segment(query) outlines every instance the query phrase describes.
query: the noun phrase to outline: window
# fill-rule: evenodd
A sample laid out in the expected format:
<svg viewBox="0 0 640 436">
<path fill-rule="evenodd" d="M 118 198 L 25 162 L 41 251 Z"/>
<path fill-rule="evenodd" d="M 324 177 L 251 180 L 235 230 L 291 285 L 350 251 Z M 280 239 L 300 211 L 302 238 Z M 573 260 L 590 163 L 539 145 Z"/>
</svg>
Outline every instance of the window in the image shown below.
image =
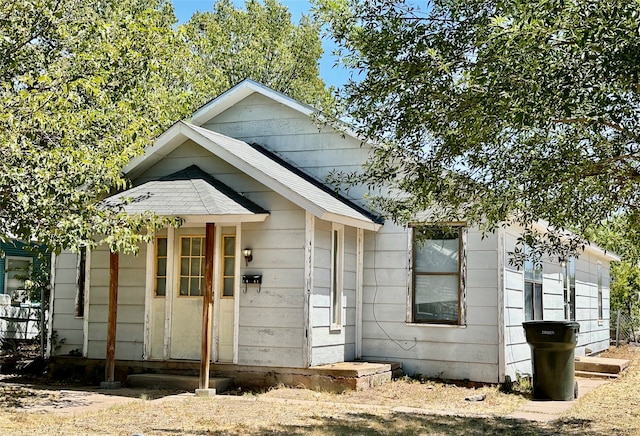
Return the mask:
<svg viewBox="0 0 640 436">
<path fill-rule="evenodd" d="M 28 257 L 9 257 L 6 258 L 5 269 L 5 294 L 7 294 L 14 300 L 21 300 L 29 297 L 25 294 L 25 281 L 31 277 L 32 258 Z"/>
<path fill-rule="evenodd" d="M 576 306 L 575 302 L 576 298 L 576 267 L 575 258 L 570 258 L 565 264 L 565 269 L 564 273 L 565 281 L 565 316 L 567 320 L 576 321 Z"/>
<path fill-rule="evenodd" d="M 155 296 L 160 297 L 164 297 L 166 294 L 167 272 L 168 252 L 167 245 L 167 237 L 156 237 L 155 252 Z"/>
<path fill-rule="evenodd" d="M 603 275 L 602 264 L 598 262 L 597 267 L 597 290 L 598 316 L 598 320 L 604 320 L 603 311 Z"/>
<path fill-rule="evenodd" d="M 462 238 L 463 226 L 451 226 L 447 228 L 428 226 L 414 227 L 413 236 L 413 281 L 412 304 L 412 321 L 418 323 L 433 323 L 462 324 L 463 278 L 462 269 L 463 249 Z"/>
<path fill-rule="evenodd" d="M 77 280 L 76 287 L 75 310 L 75 317 L 83 317 L 84 315 L 85 284 L 86 280 L 86 267 L 87 251 L 86 247 L 81 247 L 78 255 L 77 262 Z"/>
<path fill-rule="evenodd" d="M 534 320 L 543 320 L 543 288 L 542 267 L 538 259 L 532 258 L 532 254 L 529 247 L 525 247 L 524 280 L 524 303 L 525 321 Z"/>
<path fill-rule="evenodd" d="M 344 242 L 344 232 L 343 227 L 334 224 L 332 227 L 331 250 L 331 279 L 330 302 L 330 320 L 332 329 L 340 329 L 342 325 L 342 306 L 343 284 L 343 272 L 344 266 L 343 262 Z"/>
<path fill-rule="evenodd" d="M 179 296 L 203 296 L 202 292 L 204 279 L 204 236 L 185 236 L 180 238 L 180 264 L 179 287 Z"/>
<path fill-rule="evenodd" d="M 223 243 L 223 282 L 222 297 L 234 297 L 235 277 L 235 236 L 224 235 L 222 243 Z"/>
</svg>

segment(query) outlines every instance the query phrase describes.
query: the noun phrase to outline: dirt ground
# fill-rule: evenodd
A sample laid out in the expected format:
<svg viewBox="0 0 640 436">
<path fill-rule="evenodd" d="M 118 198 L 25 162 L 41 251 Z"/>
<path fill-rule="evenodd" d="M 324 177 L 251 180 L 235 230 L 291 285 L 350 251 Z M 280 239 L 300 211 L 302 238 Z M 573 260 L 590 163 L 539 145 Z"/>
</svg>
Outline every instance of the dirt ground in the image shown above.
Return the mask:
<svg viewBox="0 0 640 436">
<path fill-rule="evenodd" d="M 604 385 L 585 395 L 559 420 L 545 424 L 503 418 L 529 400 L 525 393 L 503 393 L 495 386 L 462 386 L 435 380 L 414 380 L 406 378 L 367 391 L 338 394 L 280 387 L 263 392 L 235 392 L 210 398 L 197 398 L 190 393 L 125 388 L 106 392 L 95 388 L 77 388 L 35 385 L 6 378 L 0 380 L 0 435 L 65 435 L 69 434 L 104 435 L 207 435 L 299 435 L 412 435 L 478 435 L 497 434 L 542 435 L 562 434 L 573 435 L 640 435 L 640 347 L 621 347 L 609 351 L 601 357 L 629 358 L 633 363 L 623 376 Z M 483 401 L 469 401 L 470 398 L 484 398 Z"/>
</svg>

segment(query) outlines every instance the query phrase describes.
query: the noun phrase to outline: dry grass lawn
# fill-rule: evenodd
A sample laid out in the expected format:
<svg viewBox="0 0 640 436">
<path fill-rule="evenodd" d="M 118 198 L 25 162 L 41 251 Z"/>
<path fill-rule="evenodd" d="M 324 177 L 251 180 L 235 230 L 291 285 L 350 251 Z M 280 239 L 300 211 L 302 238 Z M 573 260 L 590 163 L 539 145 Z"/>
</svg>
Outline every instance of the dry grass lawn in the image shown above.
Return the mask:
<svg viewBox="0 0 640 436">
<path fill-rule="evenodd" d="M 240 395 L 222 395 L 211 398 L 196 398 L 191 395 L 175 395 L 154 399 L 151 392 L 128 390 L 129 395 L 137 395 L 136 399 L 124 404 L 92 411 L 76 406 L 90 399 L 79 394 L 75 398 L 76 404 L 70 403 L 68 391 L 48 390 L 11 384 L 0 384 L 0 434 L 7 435 L 184 435 L 489 435 L 554 435 L 559 434 L 597 436 L 640 434 L 640 352 L 626 349 L 609 352 L 610 357 L 633 357 L 633 363 L 623 377 L 602 386 L 584 396 L 558 421 L 546 424 L 512 420 L 503 417 L 521 406 L 526 399 L 520 395 L 502 393 L 495 387 L 464 387 L 433 381 L 422 382 L 403 379 L 368 391 L 334 394 L 297 389 L 278 388 L 262 393 L 247 393 Z M 481 402 L 464 401 L 467 396 L 481 394 L 487 398 Z M 420 408 L 413 413 L 399 412 L 401 407 Z"/>
</svg>

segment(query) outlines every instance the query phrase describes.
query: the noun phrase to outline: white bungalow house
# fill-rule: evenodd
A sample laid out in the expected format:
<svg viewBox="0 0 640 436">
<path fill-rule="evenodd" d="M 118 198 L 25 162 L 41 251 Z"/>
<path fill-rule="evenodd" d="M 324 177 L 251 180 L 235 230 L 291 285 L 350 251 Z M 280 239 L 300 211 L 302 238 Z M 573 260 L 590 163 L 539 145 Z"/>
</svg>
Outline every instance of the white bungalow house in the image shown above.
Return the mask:
<svg viewBox="0 0 640 436">
<path fill-rule="evenodd" d="M 130 362 L 154 362 L 158 365 L 201 359 L 203 289 L 207 238 L 212 238 L 213 321 L 211 328 L 211 363 L 275 372 L 357 360 L 402 362 L 404 373 L 494 383 L 531 371 L 531 353 L 521 323 L 529 319 L 559 320 L 574 319 L 581 323 L 576 355 L 601 352 L 609 346 L 609 262 L 617 258 L 593 246 L 563 265 L 552 259 L 519 270 L 509 266 L 508 255 L 516 243 L 519 229 L 501 229 L 487 237 L 462 223 L 451 223 L 451 232 L 430 232 L 425 244 L 414 244 L 414 234 L 430 229 L 420 222 L 406 228 L 383 220 L 369 210 L 361 188 L 340 195 L 323 184 L 331 170 L 359 170 L 369 151 L 358 138 L 313 123 L 314 109 L 248 79 L 206 104 L 188 120 L 178 122 L 161 135 L 142 157 L 134 159 L 124 171 L 134 188 L 111 198 L 130 197 L 129 211 L 153 210 L 160 214 L 183 218 L 183 226 L 160 231 L 154 243 L 141 246 L 139 256 L 120 256 L 116 360 Z M 109 252 L 101 246 L 81 257 L 68 252 L 56 256 L 50 331 L 64 341 L 52 355 L 77 354 L 88 360 L 106 358 L 109 273 Z"/>
</svg>

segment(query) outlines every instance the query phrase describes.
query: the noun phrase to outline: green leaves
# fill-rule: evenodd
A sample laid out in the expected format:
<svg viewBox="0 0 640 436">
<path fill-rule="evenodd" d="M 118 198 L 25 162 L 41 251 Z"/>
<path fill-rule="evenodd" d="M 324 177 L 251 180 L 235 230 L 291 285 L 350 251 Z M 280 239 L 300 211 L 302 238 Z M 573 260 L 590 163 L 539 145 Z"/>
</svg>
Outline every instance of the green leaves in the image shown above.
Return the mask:
<svg viewBox="0 0 640 436">
<path fill-rule="evenodd" d="M 366 166 L 368 173 L 358 181 L 381 187 L 390 182 L 409 196 L 403 199 L 379 199 L 377 203 L 393 216 L 403 220 L 427 209 L 421 216 L 429 221 L 464 219 L 490 230 L 506 221 L 527 225 L 536 220 L 545 220 L 556 230 L 570 229 L 580 232 L 622 210 L 637 211 L 640 186 L 638 161 L 640 116 L 639 107 L 640 40 L 638 32 L 639 3 L 620 0 L 603 2 L 591 1 L 529 0 L 525 1 L 433 0 L 421 11 L 413 1 L 349 1 L 349 12 L 327 1 L 317 0 L 318 15 L 325 20 L 332 35 L 350 53 L 349 65 L 366 72 L 362 81 L 346 84 L 342 97 L 360 135 L 370 138 L 383 138 L 395 147 L 382 153 L 375 150 Z"/>
<path fill-rule="evenodd" d="M 94 244 L 95 230 L 117 226 L 123 232 L 137 228 L 143 223 L 150 225 L 161 220 L 149 217 L 125 219 L 108 211 L 96 211 L 94 204 L 114 187 L 125 187 L 120 172 L 133 156 L 139 155 L 152 138 L 178 114 L 185 116 L 183 105 L 172 103 L 171 88 L 159 86 L 167 76 L 171 62 L 180 49 L 175 47 L 172 26 L 175 21 L 170 5 L 161 0 L 106 1 L 99 4 L 81 0 L 25 0 L 18 2 L 0 2 L 2 38 L 0 42 L 0 100 L 3 108 L 0 118 L 0 149 L 4 157 L 0 162 L 0 235 L 48 243 L 54 251 Z M 125 251 L 136 250 L 136 237 L 131 236 L 120 246 Z M 156 67 L 150 68 L 150 58 Z"/>
<path fill-rule="evenodd" d="M 122 211 L 96 207 L 99 201 L 114 190 L 126 189 L 127 182 L 120 173 L 132 157 L 140 155 L 156 136 L 177 120 L 184 118 L 203 103 L 246 78 L 252 78 L 308 103 L 330 105 L 334 101 L 318 75 L 318 60 L 322 52 L 317 24 L 305 16 L 299 25 L 292 24 L 288 10 L 274 0 L 247 1 L 246 10 L 236 9 L 229 0 L 215 2 L 213 12 L 198 13 L 185 25 L 176 29 L 176 19 L 169 0 L 108 0 L 97 2 L 86 0 L 0 0 L 0 153 L 0 239 L 16 237 L 28 241 L 34 239 L 47 244 L 55 251 L 100 243 L 108 243 L 113 251 L 137 252 L 139 242 L 149 239 L 156 228 L 168 224 L 167 220 L 152 215 L 128 216 Z"/>
<path fill-rule="evenodd" d="M 318 61 L 322 53 L 319 25 L 304 15 L 299 24 L 293 24 L 287 8 L 274 0 L 264 0 L 264 4 L 254 0 L 246 0 L 244 9 L 236 9 L 230 0 L 219 0 L 214 3 L 212 12 L 197 12 L 181 29 L 188 41 L 193 58 L 187 63 L 194 92 L 203 103 L 245 79 L 252 79 L 299 100 L 317 107 L 330 107 L 333 100 L 319 74 Z"/>
</svg>

